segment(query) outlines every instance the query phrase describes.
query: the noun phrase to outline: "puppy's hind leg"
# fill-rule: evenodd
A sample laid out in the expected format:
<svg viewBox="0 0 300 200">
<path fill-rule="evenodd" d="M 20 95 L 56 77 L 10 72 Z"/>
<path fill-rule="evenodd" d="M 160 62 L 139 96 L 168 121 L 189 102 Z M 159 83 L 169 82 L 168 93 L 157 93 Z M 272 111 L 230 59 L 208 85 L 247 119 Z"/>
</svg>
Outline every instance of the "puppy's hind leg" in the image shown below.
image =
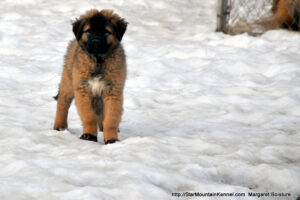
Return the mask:
<svg viewBox="0 0 300 200">
<path fill-rule="evenodd" d="M 102 114 L 98 115 L 97 116 L 97 124 L 99 128 L 99 131 L 103 132 L 103 125 L 104 115 Z"/>
<path fill-rule="evenodd" d="M 59 89 L 59 94 L 55 97 L 57 97 L 57 105 L 56 116 L 53 129 L 58 131 L 65 130 L 67 127 L 67 122 L 68 110 L 74 97 L 72 86 L 70 78 L 65 75 L 67 74 L 63 74 Z"/>
<path fill-rule="evenodd" d="M 96 115 L 97 127 L 98 125 L 99 131 L 103 131 L 103 118 L 104 120 L 103 111 L 104 107 L 103 106 L 103 100 L 101 96 L 96 96 L 92 97 L 92 105 L 94 112 Z"/>
</svg>

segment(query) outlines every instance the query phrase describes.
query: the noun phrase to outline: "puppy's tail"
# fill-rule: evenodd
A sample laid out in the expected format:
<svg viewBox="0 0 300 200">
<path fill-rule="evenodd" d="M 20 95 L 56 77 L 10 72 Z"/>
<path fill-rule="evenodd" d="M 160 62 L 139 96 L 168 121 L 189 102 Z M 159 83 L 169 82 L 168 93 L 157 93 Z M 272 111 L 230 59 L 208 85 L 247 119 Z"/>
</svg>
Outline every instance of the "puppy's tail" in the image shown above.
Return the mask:
<svg viewBox="0 0 300 200">
<path fill-rule="evenodd" d="M 56 100 L 58 100 L 59 96 L 59 90 L 56 96 L 54 96 L 52 97 Z"/>
</svg>

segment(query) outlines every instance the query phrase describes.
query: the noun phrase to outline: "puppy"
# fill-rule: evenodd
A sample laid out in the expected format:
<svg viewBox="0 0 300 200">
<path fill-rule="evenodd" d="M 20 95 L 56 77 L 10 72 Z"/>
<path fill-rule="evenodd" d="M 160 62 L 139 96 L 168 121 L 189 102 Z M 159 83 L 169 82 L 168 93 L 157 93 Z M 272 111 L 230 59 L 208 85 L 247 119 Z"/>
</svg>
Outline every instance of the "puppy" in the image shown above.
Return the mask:
<svg viewBox="0 0 300 200">
<path fill-rule="evenodd" d="M 123 92 L 126 76 L 126 58 L 124 50 L 120 43 L 127 27 L 127 22 L 116 14 L 111 10 L 100 10 L 93 9 L 88 11 L 73 23 L 73 32 L 76 38 L 71 41 L 67 49 L 61 81 L 59 87 L 59 92 L 56 97 L 57 101 L 57 108 L 54 129 L 60 131 L 67 128 L 67 122 L 68 110 L 74 97 L 75 103 L 83 125 L 83 133 L 80 138 L 84 140 L 97 141 L 97 127 L 103 132 L 105 144 L 118 141 L 118 134 L 119 126 L 123 109 Z"/>
</svg>

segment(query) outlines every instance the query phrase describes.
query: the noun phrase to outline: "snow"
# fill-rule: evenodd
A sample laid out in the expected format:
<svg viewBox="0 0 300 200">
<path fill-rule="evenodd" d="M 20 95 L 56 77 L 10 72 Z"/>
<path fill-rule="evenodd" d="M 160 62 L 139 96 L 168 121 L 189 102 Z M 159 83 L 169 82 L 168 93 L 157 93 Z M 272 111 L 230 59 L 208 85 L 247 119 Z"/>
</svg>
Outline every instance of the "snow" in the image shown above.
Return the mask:
<svg viewBox="0 0 300 200">
<path fill-rule="evenodd" d="M 1 0 L 0 5 L 0 134 L 0 199 L 81 199 L 187 199 L 171 195 L 176 192 L 224 192 L 245 193 L 246 197 L 218 197 L 222 199 L 274 199 L 274 197 L 250 197 L 247 192 L 278 192 L 291 193 L 291 197 L 283 197 L 279 199 L 296 199 L 300 194 L 300 56 L 300 33 L 278 30 L 270 31 L 259 37 L 253 37 L 246 34 L 232 36 L 215 32 L 217 1 L 143 0 L 112 1 L 38 0 Z M 82 128 L 75 106 L 71 106 L 69 118 L 69 129 L 62 132 L 52 130 L 56 107 L 56 103 L 52 98 L 56 93 L 62 70 L 63 57 L 68 43 L 73 37 L 71 21 L 90 8 L 111 8 L 130 22 L 123 41 L 128 60 L 128 77 L 126 83 L 124 113 L 119 134 L 121 141 L 115 144 L 104 145 L 102 133 L 98 137 L 98 143 L 79 140 Z M 211 197 L 192 197 L 188 199 L 216 199 Z"/>
</svg>

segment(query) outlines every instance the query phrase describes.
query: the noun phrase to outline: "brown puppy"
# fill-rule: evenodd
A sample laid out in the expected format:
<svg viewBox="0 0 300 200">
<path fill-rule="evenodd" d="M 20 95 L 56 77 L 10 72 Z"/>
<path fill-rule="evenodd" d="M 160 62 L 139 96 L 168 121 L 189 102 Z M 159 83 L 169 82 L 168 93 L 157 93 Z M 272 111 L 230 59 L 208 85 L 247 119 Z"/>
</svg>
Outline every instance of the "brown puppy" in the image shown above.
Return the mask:
<svg viewBox="0 0 300 200">
<path fill-rule="evenodd" d="M 124 50 L 120 42 L 126 30 L 127 22 L 116 14 L 111 10 L 100 10 L 93 9 L 88 11 L 73 23 L 73 31 L 76 38 L 70 42 L 65 58 L 65 62 L 61 81 L 59 87 L 59 92 L 57 96 L 57 108 L 54 129 L 59 131 L 67 128 L 67 122 L 68 110 L 74 96 L 77 109 L 82 121 L 83 127 L 83 133 L 80 139 L 97 141 L 97 126 L 102 131 L 103 129 L 104 139 L 105 143 L 113 143 L 118 140 L 118 128 L 121 120 L 123 100 L 123 91 L 126 75 L 126 59 Z"/>
<path fill-rule="evenodd" d="M 280 27 L 289 29 L 294 30 L 299 30 L 300 22 L 300 0 L 273 0 L 273 5 L 272 10 L 274 14 L 276 22 L 277 22 Z"/>
</svg>

